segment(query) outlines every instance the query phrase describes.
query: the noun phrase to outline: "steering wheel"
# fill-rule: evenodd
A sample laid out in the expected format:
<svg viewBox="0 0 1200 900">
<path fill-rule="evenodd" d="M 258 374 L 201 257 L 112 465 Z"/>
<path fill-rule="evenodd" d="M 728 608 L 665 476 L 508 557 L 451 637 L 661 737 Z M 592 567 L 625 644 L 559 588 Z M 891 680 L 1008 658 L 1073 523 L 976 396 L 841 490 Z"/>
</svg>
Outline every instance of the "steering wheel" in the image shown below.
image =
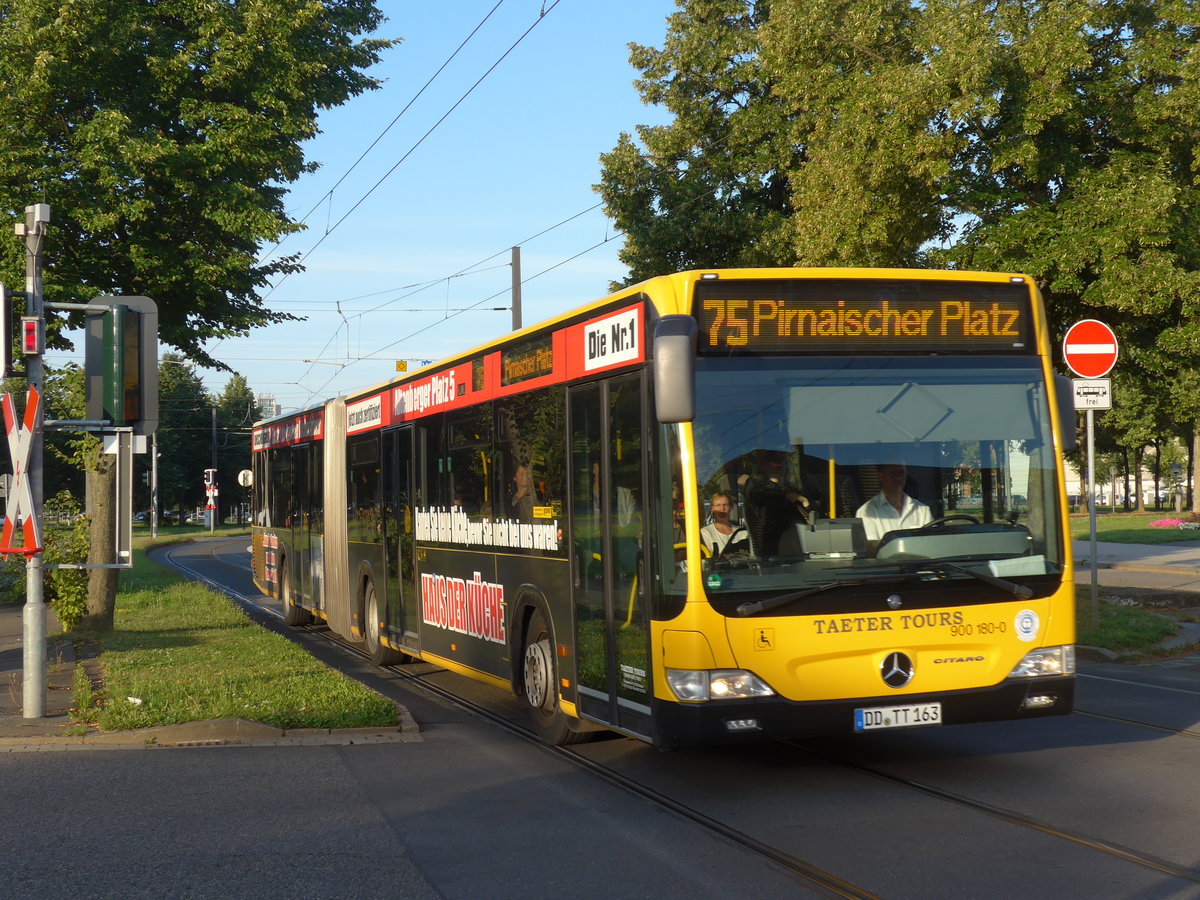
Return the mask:
<svg viewBox="0 0 1200 900">
<path fill-rule="evenodd" d="M 922 530 L 935 528 L 954 521 L 963 521 L 978 525 L 982 522 L 976 517 L 966 514 L 951 514 L 933 520 L 921 526 Z"/>
</svg>

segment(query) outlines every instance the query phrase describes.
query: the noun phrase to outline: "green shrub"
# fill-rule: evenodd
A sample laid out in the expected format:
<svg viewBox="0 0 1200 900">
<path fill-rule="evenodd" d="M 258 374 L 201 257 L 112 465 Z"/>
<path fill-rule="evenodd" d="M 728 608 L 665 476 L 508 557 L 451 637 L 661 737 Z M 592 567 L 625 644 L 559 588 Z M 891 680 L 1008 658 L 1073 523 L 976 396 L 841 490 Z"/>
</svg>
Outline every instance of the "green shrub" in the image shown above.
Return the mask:
<svg viewBox="0 0 1200 900">
<path fill-rule="evenodd" d="M 79 503 L 68 492 L 64 491 L 45 501 L 43 520 L 44 564 L 86 563 L 90 539 L 90 520 L 82 514 Z M 49 605 L 65 631 L 73 630 L 86 612 L 87 588 L 87 571 L 79 569 L 57 569 L 45 568 L 42 599 Z M 27 567 L 25 558 L 15 554 L 9 556 L 0 567 L 0 602 L 24 603 L 26 599 Z"/>
</svg>

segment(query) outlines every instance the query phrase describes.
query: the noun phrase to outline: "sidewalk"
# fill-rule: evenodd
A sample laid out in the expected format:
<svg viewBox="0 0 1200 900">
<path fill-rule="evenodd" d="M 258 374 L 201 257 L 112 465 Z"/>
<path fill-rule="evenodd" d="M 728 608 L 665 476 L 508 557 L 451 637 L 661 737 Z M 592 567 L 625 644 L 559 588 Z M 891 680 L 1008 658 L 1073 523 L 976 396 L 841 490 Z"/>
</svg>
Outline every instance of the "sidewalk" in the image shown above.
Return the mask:
<svg viewBox="0 0 1200 900">
<path fill-rule="evenodd" d="M 0 604 L 0 678 L 4 679 L 0 687 L 0 738 L 40 737 L 65 734 L 70 725 L 68 713 L 72 705 L 75 656 L 71 643 L 47 640 L 47 684 L 45 694 L 45 717 L 38 719 L 23 719 L 22 712 L 24 698 L 23 605 Z M 61 627 L 47 606 L 46 619 L 46 635 L 52 635 L 61 632 Z"/>
<path fill-rule="evenodd" d="M 1099 568 L 1152 573 L 1174 580 L 1181 590 L 1192 590 L 1200 593 L 1200 540 L 1154 545 L 1115 543 L 1098 541 L 1096 545 L 1096 562 Z M 1073 553 L 1077 569 L 1081 571 L 1089 568 L 1091 560 L 1091 545 L 1089 540 L 1073 540 Z"/>
</svg>

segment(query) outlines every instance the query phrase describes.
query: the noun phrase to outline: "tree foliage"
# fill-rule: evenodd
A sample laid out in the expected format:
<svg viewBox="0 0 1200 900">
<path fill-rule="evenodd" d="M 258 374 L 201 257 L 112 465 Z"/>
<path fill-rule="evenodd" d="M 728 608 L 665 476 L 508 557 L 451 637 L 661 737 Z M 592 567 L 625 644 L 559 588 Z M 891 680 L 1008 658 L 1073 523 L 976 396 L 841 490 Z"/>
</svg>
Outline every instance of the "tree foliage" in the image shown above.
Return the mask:
<svg viewBox="0 0 1200 900">
<path fill-rule="evenodd" d="M 203 498 L 204 470 L 212 466 L 213 420 L 214 399 L 193 367 L 177 353 L 164 355 L 159 368 L 160 400 L 160 421 L 157 433 L 159 497 L 162 511 L 190 512 Z"/>
<path fill-rule="evenodd" d="M 774 94 L 774 79 L 763 70 L 757 47 L 757 31 L 766 18 L 766 2 L 748 3 L 741 0 L 693 0 L 669 18 L 670 30 L 663 50 L 632 44 L 630 61 L 644 73 L 636 83 L 646 102 L 663 105 L 676 117 L 673 125 L 637 128 L 639 146 L 629 134 L 622 134 L 615 149 L 601 157 L 603 177 L 598 188 L 608 213 L 627 236 L 620 257 L 631 270 L 630 282 L 696 265 L 767 265 L 788 261 L 788 250 L 780 245 L 781 229 L 789 212 L 786 173 L 795 164 Z"/>
<path fill-rule="evenodd" d="M 218 509 L 223 516 L 248 498 L 246 489 L 239 484 L 237 479 L 240 472 L 251 468 L 251 426 L 260 416 L 258 402 L 246 379 L 240 375 L 233 375 L 226 384 L 220 396 L 216 398 L 218 439 L 217 458 L 219 497 Z"/>
<path fill-rule="evenodd" d="M 1189 440 L 1200 409 L 1200 227 L 1200 5 L 1193 0 L 992 0 L 928 0 L 917 5 L 904 0 L 682 0 L 660 51 L 633 46 L 630 59 L 644 74 L 638 85 L 645 101 L 662 105 L 674 116 L 670 124 L 623 135 L 604 163 L 599 191 L 609 213 L 626 233 L 624 256 L 634 280 L 676 269 L 767 261 L 811 265 L 909 265 L 1025 272 L 1038 280 L 1057 335 L 1081 317 L 1100 318 L 1114 327 L 1121 341 L 1122 388 L 1138 408 L 1115 426 L 1124 445 L 1148 429 L 1146 403 L 1171 404 Z"/>
<path fill-rule="evenodd" d="M 317 133 L 316 114 L 377 85 L 364 71 L 391 42 L 360 37 L 382 22 L 372 0 L 230 0 L 166 0 L 152 4 L 131 0 L 0 0 L 0 72 L 6 84 L 0 105 L 0 207 L 21 222 L 26 204 L 46 201 L 53 210 L 43 276 L 47 301 L 81 302 L 101 294 L 147 295 L 158 302 L 161 340 L 207 366 L 226 367 L 203 350 L 205 339 L 236 335 L 285 317 L 262 306 L 259 293 L 270 278 L 297 268 L 296 257 L 257 262 L 261 247 L 301 228 L 284 211 L 285 186 L 315 167 L 306 160 L 300 144 Z M 24 269 L 19 245 L 9 240 L 2 252 L 4 281 L 18 284 Z"/>
</svg>

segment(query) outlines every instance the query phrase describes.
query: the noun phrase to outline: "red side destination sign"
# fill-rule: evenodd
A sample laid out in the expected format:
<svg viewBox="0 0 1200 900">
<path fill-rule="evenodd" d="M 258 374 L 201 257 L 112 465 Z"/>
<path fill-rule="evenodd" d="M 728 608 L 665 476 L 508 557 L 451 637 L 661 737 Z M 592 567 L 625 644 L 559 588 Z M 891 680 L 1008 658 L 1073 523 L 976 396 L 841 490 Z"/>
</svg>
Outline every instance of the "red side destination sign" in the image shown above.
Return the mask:
<svg viewBox="0 0 1200 900">
<path fill-rule="evenodd" d="M 1064 358 L 1068 367 L 1080 378 L 1097 379 L 1107 375 L 1114 365 L 1117 358 L 1118 348 L 1116 336 L 1110 327 L 1100 321 L 1088 319 L 1076 323 L 1070 327 L 1064 339 Z"/>
</svg>

